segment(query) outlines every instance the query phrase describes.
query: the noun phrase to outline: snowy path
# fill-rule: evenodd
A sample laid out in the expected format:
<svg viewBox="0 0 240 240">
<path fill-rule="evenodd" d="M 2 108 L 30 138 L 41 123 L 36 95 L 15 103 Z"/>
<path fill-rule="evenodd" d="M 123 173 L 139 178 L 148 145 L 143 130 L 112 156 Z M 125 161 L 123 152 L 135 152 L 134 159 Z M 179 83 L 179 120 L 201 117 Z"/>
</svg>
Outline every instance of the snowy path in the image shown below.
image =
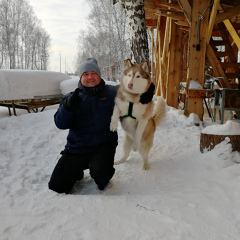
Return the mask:
<svg viewBox="0 0 240 240">
<path fill-rule="evenodd" d="M 238 240 L 240 236 L 240 212 L 239 208 L 240 190 L 240 164 L 235 164 L 240 157 L 239 153 L 231 152 L 231 146 L 224 142 L 216 147 L 213 151 L 202 154 L 199 149 L 199 138 L 201 131 L 200 127 L 192 126 L 180 111 L 169 108 L 165 122 L 156 130 L 154 146 L 150 153 L 150 171 L 141 171 L 142 161 L 138 153 L 132 152 L 131 159 L 120 165 L 116 166 L 116 173 L 107 189 L 103 192 L 99 191 L 86 170 L 84 180 L 77 182 L 74 195 L 58 194 L 48 190 L 47 184 L 53 169 L 59 157 L 59 153 L 65 145 L 67 131 L 57 130 L 52 119 L 56 109 L 52 109 L 36 114 L 24 114 L 17 117 L 0 116 L 0 180 L 1 186 L 0 197 L 1 201 L 0 214 L 0 240 L 7 240 L 110 240 L 213 240 Z M 116 159 L 120 157 L 123 133 L 119 126 L 119 144 L 117 151 Z"/>
</svg>

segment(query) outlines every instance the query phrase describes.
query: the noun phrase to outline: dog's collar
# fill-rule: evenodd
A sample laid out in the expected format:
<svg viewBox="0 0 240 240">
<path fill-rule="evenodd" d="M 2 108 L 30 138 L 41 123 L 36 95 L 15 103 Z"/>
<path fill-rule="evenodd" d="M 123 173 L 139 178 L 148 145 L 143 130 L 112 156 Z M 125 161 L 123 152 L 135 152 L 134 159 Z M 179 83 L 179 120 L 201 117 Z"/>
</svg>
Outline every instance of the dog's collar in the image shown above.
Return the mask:
<svg viewBox="0 0 240 240">
<path fill-rule="evenodd" d="M 135 120 L 137 119 L 133 116 L 132 117 L 133 106 L 133 102 L 129 102 L 129 105 L 127 114 L 126 114 L 123 116 L 120 117 L 123 118 L 129 117 Z"/>
</svg>

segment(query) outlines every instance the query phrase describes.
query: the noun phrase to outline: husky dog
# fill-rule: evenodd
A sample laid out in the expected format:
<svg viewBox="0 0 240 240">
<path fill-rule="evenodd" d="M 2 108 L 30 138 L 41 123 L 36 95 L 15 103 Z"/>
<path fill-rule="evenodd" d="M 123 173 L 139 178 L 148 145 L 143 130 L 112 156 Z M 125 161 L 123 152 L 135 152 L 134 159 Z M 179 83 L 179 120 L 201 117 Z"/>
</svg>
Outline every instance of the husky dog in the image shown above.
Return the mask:
<svg viewBox="0 0 240 240">
<path fill-rule="evenodd" d="M 150 150 L 152 146 L 156 126 L 160 125 L 165 116 L 165 103 L 162 97 L 157 97 L 156 105 L 154 110 L 154 102 L 150 101 L 147 105 L 140 102 L 140 96 L 147 91 L 151 83 L 151 78 L 149 73 L 147 60 L 142 64 L 134 64 L 128 59 L 125 63 L 125 68 L 121 78 L 121 82 L 115 100 L 115 104 L 113 114 L 111 119 L 110 128 L 111 131 L 116 131 L 118 126 L 118 119 L 120 118 L 121 125 L 125 132 L 125 135 L 123 144 L 124 156 L 118 161 L 115 164 L 123 163 L 128 157 L 133 146 L 133 151 L 138 151 L 143 158 L 143 165 L 142 169 L 145 170 L 149 169 L 148 156 Z"/>
</svg>

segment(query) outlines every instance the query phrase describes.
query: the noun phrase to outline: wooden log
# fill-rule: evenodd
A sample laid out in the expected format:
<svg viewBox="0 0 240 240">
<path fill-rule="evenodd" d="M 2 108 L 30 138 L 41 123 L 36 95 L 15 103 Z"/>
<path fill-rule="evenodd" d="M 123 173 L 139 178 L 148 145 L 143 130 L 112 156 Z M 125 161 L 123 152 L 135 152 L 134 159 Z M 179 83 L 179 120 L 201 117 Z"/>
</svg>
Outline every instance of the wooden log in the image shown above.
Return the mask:
<svg viewBox="0 0 240 240">
<path fill-rule="evenodd" d="M 215 146 L 225 140 L 226 137 L 228 137 L 232 146 L 232 150 L 240 152 L 240 135 L 217 135 L 201 133 L 200 140 L 200 150 L 203 154 L 204 150 L 206 150 L 211 151 Z"/>
</svg>

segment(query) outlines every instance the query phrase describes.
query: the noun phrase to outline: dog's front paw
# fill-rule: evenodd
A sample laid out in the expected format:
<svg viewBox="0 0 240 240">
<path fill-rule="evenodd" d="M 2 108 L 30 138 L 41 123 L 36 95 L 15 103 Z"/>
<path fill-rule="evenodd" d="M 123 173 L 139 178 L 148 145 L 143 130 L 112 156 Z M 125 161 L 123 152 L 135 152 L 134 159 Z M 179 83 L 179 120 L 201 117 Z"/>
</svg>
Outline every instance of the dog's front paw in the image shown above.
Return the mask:
<svg viewBox="0 0 240 240">
<path fill-rule="evenodd" d="M 118 123 L 119 122 L 112 121 L 110 124 L 110 131 L 115 132 L 113 131 L 117 131 Z"/>
<path fill-rule="evenodd" d="M 150 168 L 149 163 L 144 163 L 142 169 L 143 170 L 148 170 Z"/>
</svg>

